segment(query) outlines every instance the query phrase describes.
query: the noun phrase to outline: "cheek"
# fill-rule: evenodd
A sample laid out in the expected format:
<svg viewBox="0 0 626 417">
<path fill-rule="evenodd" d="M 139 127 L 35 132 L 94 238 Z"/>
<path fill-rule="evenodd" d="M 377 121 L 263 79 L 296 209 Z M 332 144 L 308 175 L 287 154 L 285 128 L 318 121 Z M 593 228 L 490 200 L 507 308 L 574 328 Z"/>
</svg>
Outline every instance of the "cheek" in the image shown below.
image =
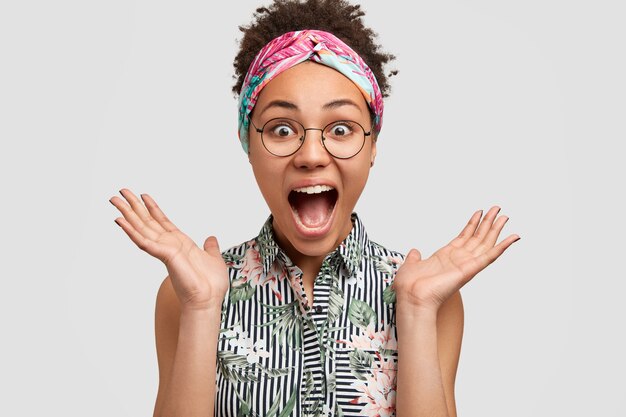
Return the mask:
<svg viewBox="0 0 626 417">
<path fill-rule="evenodd" d="M 259 164 L 253 161 L 252 164 L 253 171 L 256 179 L 263 192 L 265 193 L 266 189 L 270 188 L 269 185 L 274 174 L 271 167 L 264 164 Z"/>
<path fill-rule="evenodd" d="M 268 206 L 272 207 L 279 203 L 282 198 L 283 171 L 281 164 L 260 158 L 258 160 L 252 157 L 250 159 L 252 167 L 258 186 L 268 205 Z"/>
<path fill-rule="evenodd" d="M 264 149 L 261 148 L 258 143 L 254 142 L 250 144 L 249 160 L 253 170 L 256 179 L 260 186 L 267 183 L 272 174 L 272 165 L 267 156 L 263 153 Z"/>
<path fill-rule="evenodd" d="M 359 159 L 358 163 L 348 166 L 343 166 L 342 173 L 345 195 L 346 193 L 346 203 L 351 205 L 355 203 L 358 198 L 361 194 L 366 184 L 369 175 L 370 167 L 370 160 L 366 158 L 367 159 Z"/>
</svg>

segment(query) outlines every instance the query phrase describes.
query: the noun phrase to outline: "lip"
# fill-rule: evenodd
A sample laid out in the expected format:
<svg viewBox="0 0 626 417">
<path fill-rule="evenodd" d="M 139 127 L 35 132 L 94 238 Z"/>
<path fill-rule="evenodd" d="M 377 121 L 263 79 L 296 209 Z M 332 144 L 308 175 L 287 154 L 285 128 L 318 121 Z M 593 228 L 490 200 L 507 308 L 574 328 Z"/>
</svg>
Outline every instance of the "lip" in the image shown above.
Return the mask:
<svg viewBox="0 0 626 417">
<path fill-rule="evenodd" d="M 332 228 L 340 198 L 340 194 L 335 183 L 325 179 L 304 179 L 292 183 L 288 189 L 286 198 L 289 208 L 294 226 L 297 233 L 304 238 L 313 239 L 321 237 L 327 234 Z M 289 193 L 295 189 L 303 187 L 315 186 L 316 185 L 324 185 L 331 186 L 337 193 L 337 199 L 328 220 L 324 226 L 317 228 L 309 228 L 299 223 L 296 215 L 288 201 Z"/>
<path fill-rule="evenodd" d="M 336 184 L 331 181 L 324 179 L 305 179 L 294 182 L 288 188 L 287 193 L 287 197 L 290 192 L 297 188 L 313 186 L 320 185 L 325 185 L 330 186 L 337 190 Z"/>
</svg>

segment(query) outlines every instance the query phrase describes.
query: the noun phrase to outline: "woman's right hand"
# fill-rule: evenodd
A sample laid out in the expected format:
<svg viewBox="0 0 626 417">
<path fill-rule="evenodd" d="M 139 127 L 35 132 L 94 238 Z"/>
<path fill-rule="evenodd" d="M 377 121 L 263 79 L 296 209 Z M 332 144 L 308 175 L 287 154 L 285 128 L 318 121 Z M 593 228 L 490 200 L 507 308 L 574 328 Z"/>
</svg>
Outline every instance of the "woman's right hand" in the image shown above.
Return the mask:
<svg viewBox="0 0 626 417">
<path fill-rule="evenodd" d="M 191 238 L 182 232 L 169 220 L 150 196 L 146 194 L 141 195 L 144 205 L 129 189 L 121 189 L 120 193 L 129 203 L 116 196 L 108 200 L 124 215 L 114 220 L 138 247 L 164 263 L 182 308 L 201 309 L 220 309 L 229 284 L 227 268 L 222 256 L 217 240 L 214 236 L 209 236 L 204 243 L 204 250 L 200 249 Z"/>
</svg>

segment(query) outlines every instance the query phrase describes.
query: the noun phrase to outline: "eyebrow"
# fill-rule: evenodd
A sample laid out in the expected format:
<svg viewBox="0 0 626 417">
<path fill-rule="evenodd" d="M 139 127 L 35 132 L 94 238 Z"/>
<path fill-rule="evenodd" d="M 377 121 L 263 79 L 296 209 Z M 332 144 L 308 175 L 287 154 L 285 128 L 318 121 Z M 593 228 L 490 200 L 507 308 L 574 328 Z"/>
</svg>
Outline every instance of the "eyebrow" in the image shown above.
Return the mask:
<svg viewBox="0 0 626 417">
<path fill-rule="evenodd" d="M 348 105 L 353 106 L 362 112 L 360 107 L 353 101 L 349 99 L 345 98 L 333 100 L 323 105 L 322 109 L 326 110 L 330 110 L 338 108 L 342 106 Z M 267 104 L 260 114 L 261 115 L 267 110 L 271 108 L 276 107 L 291 110 L 299 110 L 298 106 L 291 102 L 284 100 L 273 100 Z"/>
</svg>

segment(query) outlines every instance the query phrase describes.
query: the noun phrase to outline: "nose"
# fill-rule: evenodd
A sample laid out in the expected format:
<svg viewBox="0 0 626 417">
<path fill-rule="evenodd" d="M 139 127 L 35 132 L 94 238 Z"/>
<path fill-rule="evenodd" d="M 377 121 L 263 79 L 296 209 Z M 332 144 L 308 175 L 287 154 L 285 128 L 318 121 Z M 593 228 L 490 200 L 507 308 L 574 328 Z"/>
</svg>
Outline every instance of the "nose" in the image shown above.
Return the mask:
<svg viewBox="0 0 626 417">
<path fill-rule="evenodd" d="M 306 129 L 305 132 L 306 133 L 304 142 L 294 155 L 293 163 L 299 168 L 306 168 L 310 169 L 318 167 L 322 167 L 328 165 L 333 157 L 326 151 L 322 142 L 322 129 Z"/>
</svg>

